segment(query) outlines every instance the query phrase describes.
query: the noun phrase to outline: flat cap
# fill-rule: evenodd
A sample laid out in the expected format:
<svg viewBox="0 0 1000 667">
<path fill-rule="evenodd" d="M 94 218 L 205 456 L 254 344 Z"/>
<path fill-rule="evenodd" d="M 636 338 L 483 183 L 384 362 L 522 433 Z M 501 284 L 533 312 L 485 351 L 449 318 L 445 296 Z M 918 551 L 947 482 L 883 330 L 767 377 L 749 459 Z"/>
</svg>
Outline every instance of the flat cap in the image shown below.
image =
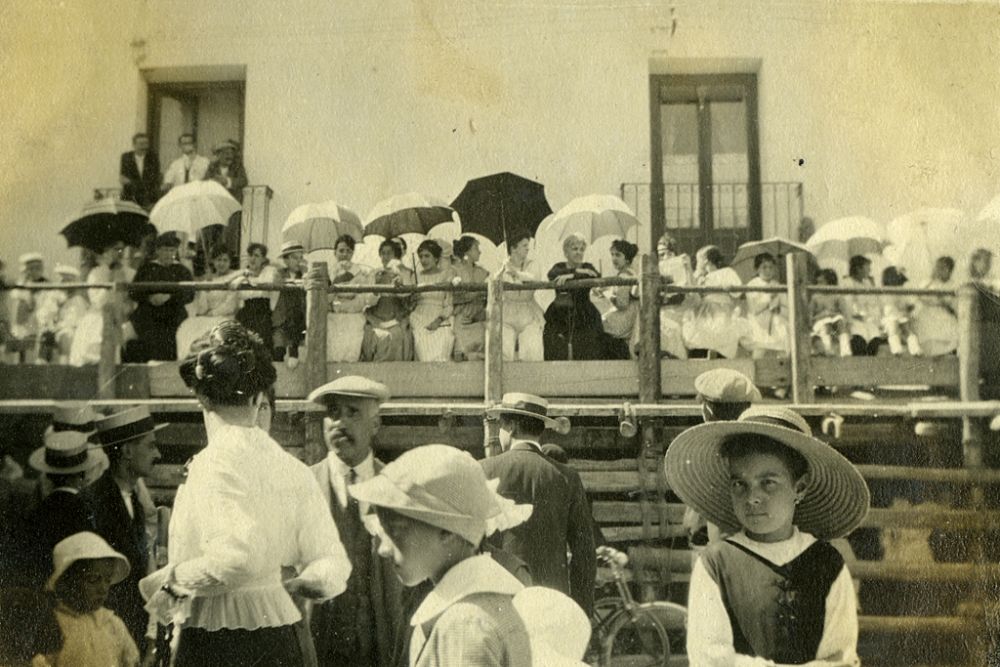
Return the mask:
<svg viewBox="0 0 1000 667">
<path fill-rule="evenodd" d="M 319 387 L 312 391 L 308 396 L 308 400 L 319 404 L 325 404 L 324 397 L 339 395 L 374 399 L 381 403 L 387 401 L 390 397 L 390 393 L 387 387 L 381 383 L 361 376 L 344 376 Z"/>
<path fill-rule="evenodd" d="M 712 402 L 733 403 L 744 403 L 757 401 L 761 400 L 761 394 L 750 378 L 739 372 L 728 368 L 720 368 L 704 372 L 695 378 L 694 385 L 696 390 L 701 398 Z"/>
</svg>

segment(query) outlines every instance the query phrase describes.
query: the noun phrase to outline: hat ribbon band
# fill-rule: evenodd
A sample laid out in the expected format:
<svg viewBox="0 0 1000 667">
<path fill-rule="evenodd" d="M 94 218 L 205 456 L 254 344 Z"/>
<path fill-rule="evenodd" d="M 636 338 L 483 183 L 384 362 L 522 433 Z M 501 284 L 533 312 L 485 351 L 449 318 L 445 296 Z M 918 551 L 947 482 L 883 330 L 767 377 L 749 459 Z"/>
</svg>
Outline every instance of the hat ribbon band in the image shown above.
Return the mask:
<svg viewBox="0 0 1000 667">
<path fill-rule="evenodd" d="M 44 459 L 45 463 L 53 468 L 70 468 L 85 463 L 88 456 L 88 452 L 86 448 L 82 449 L 78 452 L 67 455 L 60 454 L 60 453 L 46 447 L 44 455 Z"/>
<path fill-rule="evenodd" d="M 536 414 L 540 419 L 547 417 L 547 408 L 539 404 L 532 403 L 521 401 L 511 404 L 502 404 L 500 408 L 501 412 L 505 410 L 519 410 Z"/>
<path fill-rule="evenodd" d="M 777 417 L 760 415 L 749 417 L 743 420 L 745 422 L 759 423 L 787 428 L 791 429 L 798 432 L 802 432 L 798 426 L 791 422 Z"/>
<path fill-rule="evenodd" d="M 63 422 L 53 421 L 52 426 L 54 432 L 71 432 L 90 433 L 94 431 L 96 427 L 93 421 L 80 424 L 74 424 Z"/>
<path fill-rule="evenodd" d="M 146 417 L 140 420 L 104 431 L 97 432 L 97 440 L 102 444 L 109 445 L 127 440 L 144 435 L 153 431 L 155 427 L 155 423 L 151 417 Z"/>
</svg>

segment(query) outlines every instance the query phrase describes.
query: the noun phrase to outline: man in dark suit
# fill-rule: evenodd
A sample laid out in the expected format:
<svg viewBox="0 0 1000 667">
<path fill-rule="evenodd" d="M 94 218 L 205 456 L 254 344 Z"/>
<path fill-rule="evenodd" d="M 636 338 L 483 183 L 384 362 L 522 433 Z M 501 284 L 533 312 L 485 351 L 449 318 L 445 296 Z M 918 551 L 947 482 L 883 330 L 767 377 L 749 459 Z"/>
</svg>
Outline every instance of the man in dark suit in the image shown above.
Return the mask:
<svg viewBox="0 0 1000 667">
<path fill-rule="evenodd" d="M 402 587 L 389 562 L 378 557 L 376 543 L 365 527 L 362 518 L 367 509 L 346 492 L 348 485 L 368 480 L 376 475 L 385 465 L 372 454 L 374 439 L 380 427 L 379 404 L 389 399 L 389 390 L 380 383 L 358 376 L 346 376 L 315 389 L 308 399 L 325 407 L 326 413 L 323 426 L 325 444 L 329 452 L 327 458 L 311 467 L 328 502 L 342 542 L 351 561 L 352 569 L 345 593 L 313 608 L 311 625 L 319 666 L 362 667 L 390 664 L 402 613 Z"/>
<path fill-rule="evenodd" d="M 487 477 L 499 479 L 498 493 L 519 503 L 530 503 L 534 509 L 528 521 L 499 535 L 499 546 L 527 563 L 535 584 L 550 587 L 570 595 L 589 615 L 592 611 L 596 569 L 596 558 L 592 516 L 582 486 L 573 484 L 568 473 L 557 463 L 542 454 L 540 439 L 546 427 L 555 427 L 557 422 L 547 416 L 547 401 L 537 396 L 520 393 L 508 393 L 503 396 L 501 406 L 490 411 L 499 417 L 501 454 L 481 462 Z M 567 550 L 572 554 L 568 563 Z"/>
<path fill-rule="evenodd" d="M 34 451 L 29 458 L 29 465 L 46 476 L 52 489 L 27 515 L 17 543 L 16 551 L 21 560 L 22 584 L 40 589 L 52 571 L 52 551 L 57 543 L 75 533 L 94 530 L 94 519 L 90 505 L 81 493 L 86 484 L 88 472 L 101 463 L 97 452 L 88 445 L 86 434 L 72 431 L 46 433 L 44 446 Z"/>
<path fill-rule="evenodd" d="M 96 421 L 95 438 L 109 456 L 110 468 L 87 490 L 94 514 L 96 532 L 114 549 L 127 557 L 131 565 L 129 577 L 111 589 L 106 605 L 123 620 L 137 646 L 143 648 L 147 634 L 148 618 L 137 582 L 149 573 L 149 550 L 146 529 L 146 515 L 138 493 L 138 481 L 152 474 L 153 466 L 160 456 L 156 443 L 155 432 L 166 425 L 155 425 L 147 407 L 134 407 Z"/>
<path fill-rule="evenodd" d="M 119 180 L 122 187 L 122 199 L 133 201 L 148 210 L 154 205 L 159 196 L 162 178 L 160 165 L 158 156 L 155 151 L 151 150 L 149 137 L 144 133 L 137 133 L 132 138 L 133 150 L 123 153 L 120 160 Z"/>
</svg>

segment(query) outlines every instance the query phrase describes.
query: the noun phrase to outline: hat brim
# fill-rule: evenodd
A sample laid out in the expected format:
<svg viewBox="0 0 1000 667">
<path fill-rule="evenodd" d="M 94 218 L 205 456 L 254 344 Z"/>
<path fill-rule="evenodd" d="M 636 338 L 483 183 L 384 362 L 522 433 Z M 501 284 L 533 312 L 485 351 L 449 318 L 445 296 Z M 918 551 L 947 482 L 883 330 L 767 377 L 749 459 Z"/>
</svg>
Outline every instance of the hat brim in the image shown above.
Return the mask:
<svg viewBox="0 0 1000 667">
<path fill-rule="evenodd" d="M 327 390 L 321 392 L 321 388 L 311 392 L 307 398 L 308 401 L 321 405 L 325 405 L 326 401 L 326 397 L 341 396 L 370 399 L 382 403 L 388 400 L 389 396 L 387 395 L 367 393 L 359 391 Z"/>
<path fill-rule="evenodd" d="M 39 472 L 47 474 L 64 475 L 69 475 L 88 471 L 100 465 L 101 459 L 98 451 L 98 447 L 92 445 L 87 448 L 87 456 L 84 462 L 67 468 L 56 468 L 45 462 L 45 447 L 43 446 L 33 451 L 28 459 L 29 466 Z"/>
<path fill-rule="evenodd" d="M 742 528 L 732 507 L 729 469 L 720 452 L 722 442 L 732 435 L 753 434 L 768 437 L 799 453 L 807 462 L 810 468 L 808 483 L 803 499 L 796 507 L 793 523 L 802 530 L 822 539 L 836 538 L 848 534 L 864 520 L 870 505 L 870 491 L 859 471 L 844 457 L 828 444 L 792 429 L 763 423 L 743 422 L 712 422 L 687 429 L 670 444 L 664 462 L 668 485 L 681 500 L 711 522 L 726 530 L 734 532 Z"/>
<path fill-rule="evenodd" d="M 547 416 L 540 415 L 534 412 L 515 408 L 499 407 L 493 407 L 486 410 L 487 416 L 491 418 L 497 418 L 505 414 L 512 414 L 525 416 L 536 419 L 543 422 L 546 428 L 556 430 L 561 426 L 557 420 Z"/>
<path fill-rule="evenodd" d="M 62 568 L 53 572 L 47 581 L 46 586 L 47 590 L 54 591 L 57 582 L 73 563 L 79 560 L 113 559 L 115 562 L 115 570 L 112 576 L 111 586 L 118 584 L 127 578 L 131 570 L 131 566 L 127 558 L 122 554 L 112 550 L 107 553 L 101 553 L 85 554 L 78 558 L 63 564 Z"/>
<path fill-rule="evenodd" d="M 147 435 L 154 434 L 163 429 L 168 427 L 170 424 L 156 424 L 151 430 L 127 437 L 127 438 L 106 443 L 102 442 L 95 442 L 95 447 L 104 448 L 120 445 L 146 436 Z M 94 438 L 98 437 L 98 434 L 94 434 Z"/>
</svg>

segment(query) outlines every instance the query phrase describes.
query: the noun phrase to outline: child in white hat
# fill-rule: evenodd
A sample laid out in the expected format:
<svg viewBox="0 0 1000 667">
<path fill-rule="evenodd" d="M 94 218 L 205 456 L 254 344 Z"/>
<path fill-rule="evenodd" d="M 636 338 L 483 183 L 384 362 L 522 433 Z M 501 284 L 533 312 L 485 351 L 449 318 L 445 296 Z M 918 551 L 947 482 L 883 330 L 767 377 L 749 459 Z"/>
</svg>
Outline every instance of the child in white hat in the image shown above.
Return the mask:
<svg viewBox="0 0 1000 667">
<path fill-rule="evenodd" d="M 870 503 L 869 489 L 857 469 L 833 448 L 808 434 L 808 426 L 797 414 L 772 408 L 747 410 L 738 420 L 709 423 L 687 429 L 670 444 L 664 464 L 669 486 L 685 503 L 732 536 L 707 546 L 693 568 L 689 592 L 688 655 L 692 665 L 859 664 L 856 651 L 858 628 L 853 582 L 840 554 L 827 540 L 846 535 L 863 521 Z"/>
<path fill-rule="evenodd" d="M 57 543 L 53 552 L 54 569 L 46 587 L 54 592 L 58 602 L 54 613 L 64 636 L 63 646 L 56 659 L 55 666 L 92 667 L 134 667 L 139 662 L 139 652 L 123 621 L 104 605 L 111 588 L 125 579 L 131 567 L 126 557 L 113 549 L 101 537 L 91 532 L 79 532 Z"/>
<path fill-rule="evenodd" d="M 516 504 L 499 496 L 479 465 L 469 454 L 445 445 L 426 445 L 406 452 L 371 479 L 349 487 L 350 493 L 361 502 L 375 508 L 368 522 L 370 530 L 380 537 L 379 556 L 392 559 L 396 574 L 405 586 L 415 586 L 429 579 L 435 586 L 415 611 L 409 624 L 414 627 L 408 664 L 418 667 L 448 667 L 454 665 L 503 665 L 507 667 L 528 667 L 532 662 L 528 631 L 512 600 L 524 587 L 514 576 L 478 548 L 487 534 L 524 522 L 532 507 Z"/>
</svg>

